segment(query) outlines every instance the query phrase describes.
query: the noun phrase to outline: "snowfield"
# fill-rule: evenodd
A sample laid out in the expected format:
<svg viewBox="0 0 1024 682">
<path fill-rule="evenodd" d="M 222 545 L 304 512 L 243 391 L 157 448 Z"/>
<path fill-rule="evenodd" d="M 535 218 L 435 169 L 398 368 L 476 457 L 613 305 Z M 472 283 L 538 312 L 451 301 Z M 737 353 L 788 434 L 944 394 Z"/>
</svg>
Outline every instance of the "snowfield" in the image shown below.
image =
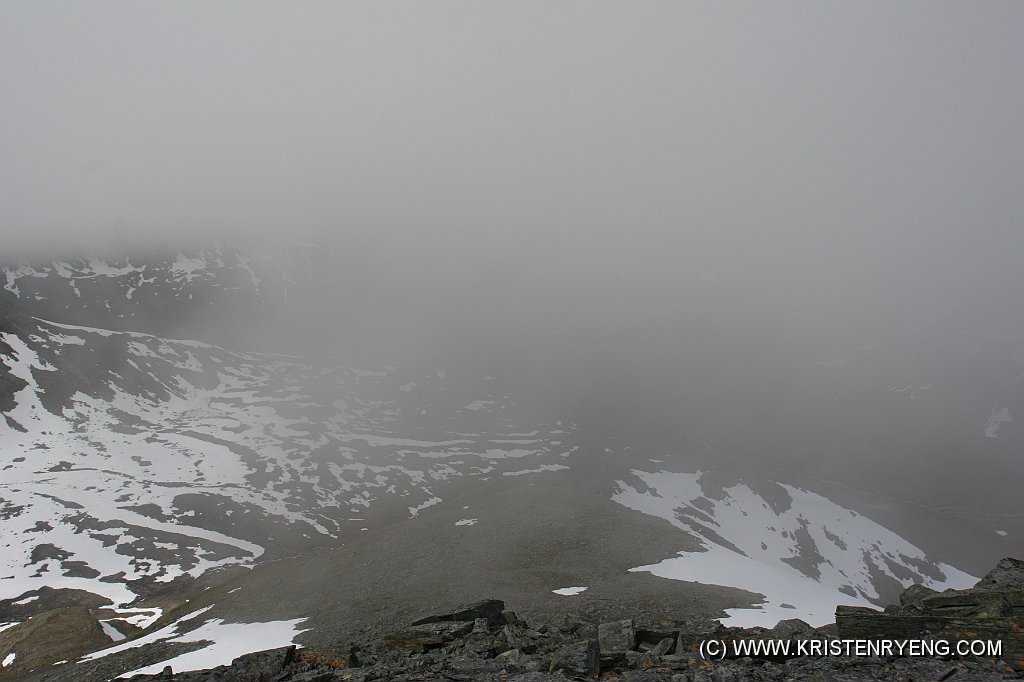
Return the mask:
<svg viewBox="0 0 1024 682">
<path fill-rule="evenodd" d="M 854 511 L 845 509 L 820 495 L 783 484 L 772 484 L 761 493 L 742 483 L 723 488 L 703 487 L 701 473 L 646 472 L 633 470 L 631 482 L 620 481 L 613 499 L 621 505 L 665 520 L 701 539 L 705 551 L 684 552 L 653 565 L 635 567 L 632 571 L 648 571 L 660 577 L 736 587 L 765 595 L 760 609 L 731 609 L 727 625 L 771 627 L 781 619 L 797 617 L 815 626 L 833 622 L 836 604 L 884 606 L 903 588 L 917 582 L 937 590 L 971 587 L 978 579 L 944 563 L 934 562 L 907 540 Z"/>
<path fill-rule="evenodd" d="M 135 332 L 118 332 L 24 318 L 25 332 L 0 332 L 0 371 L 6 370 L 15 388 L 0 423 L 0 600 L 15 600 L 44 586 L 80 589 L 99 594 L 121 608 L 135 600 L 134 581 L 168 582 L 230 564 L 250 565 L 275 547 L 279 553 L 335 541 L 364 527 L 363 513 L 380 505 L 406 509 L 412 517 L 441 502 L 444 483 L 463 476 L 489 477 L 524 473 L 523 462 L 535 462 L 528 473 L 560 470 L 575 448 L 565 442 L 565 426 L 531 424 L 537 433 L 559 433 L 558 440 L 536 438 L 513 450 L 505 446 L 524 430 L 503 416 L 508 399 L 475 398 L 436 370 L 411 380 L 394 368 L 315 367 L 295 357 L 239 352 L 192 340 L 171 340 Z M 398 426 L 426 400 L 447 407 L 450 431 L 418 430 Z"/>
</svg>

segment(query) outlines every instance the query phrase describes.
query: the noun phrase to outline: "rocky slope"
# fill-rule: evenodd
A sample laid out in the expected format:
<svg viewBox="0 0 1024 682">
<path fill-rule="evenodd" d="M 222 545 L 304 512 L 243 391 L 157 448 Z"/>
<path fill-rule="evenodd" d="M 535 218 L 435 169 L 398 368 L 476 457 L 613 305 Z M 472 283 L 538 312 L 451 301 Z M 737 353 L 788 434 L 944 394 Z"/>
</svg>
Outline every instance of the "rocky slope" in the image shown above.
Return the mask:
<svg viewBox="0 0 1024 682">
<path fill-rule="evenodd" d="M 892 679 L 983 680 L 1024 678 L 1024 562 L 1007 558 L 970 589 L 937 593 L 918 584 L 902 593 L 899 605 L 882 612 L 839 606 L 837 624 L 815 629 L 799 619 L 782 620 L 771 628 L 730 628 L 693 620 L 672 620 L 646 625 L 631 619 L 609 621 L 592 612 L 567 613 L 561 620 L 530 624 L 506 608 L 501 600 L 484 600 L 418 619 L 405 628 L 374 641 L 342 644 L 319 650 L 289 647 L 246 655 L 216 669 L 175 674 L 172 665 L 153 666 L 127 679 L 180 681 L 235 680 L 327 681 L 334 680 L 515 680 L 602 679 L 694 681 L 715 680 L 859 680 Z M 844 640 L 895 640 L 920 639 L 935 642 L 984 639 L 1002 641 L 1001 656 L 941 655 L 896 656 L 885 653 L 858 656 L 843 650 Z M 734 648 L 738 643 L 769 639 L 789 648 L 740 656 Z M 728 653 L 705 658 L 702 641 L 723 642 Z M 798 650 L 798 643 L 810 650 L 814 643 L 836 652 L 828 656 Z M 189 653 L 174 661 L 187 661 Z M 956 614 L 948 607 L 955 602 Z"/>
<path fill-rule="evenodd" d="M 13 634 L 3 677 L 53 673 L 81 679 L 85 656 L 116 662 L 118 647 L 130 644 L 132 665 L 116 666 L 118 674 L 165 661 L 185 648 L 197 652 L 192 666 L 207 667 L 253 648 L 251 632 L 266 645 L 300 644 L 314 650 L 348 637 L 380 635 L 435 605 L 500 593 L 529 622 L 549 622 L 571 602 L 605 619 L 668 618 L 685 610 L 702 623 L 716 617 L 731 625 L 768 625 L 798 616 L 818 626 L 830 620 L 836 602 L 881 607 L 913 583 L 940 590 L 976 582 L 962 567 L 1013 540 L 1020 518 L 956 513 L 967 537 L 929 536 L 928 529 L 948 527 L 948 510 L 908 500 L 872 497 L 751 459 L 734 457 L 697 435 L 592 409 L 601 396 L 559 401 L 518 389 L 562 378 L 511 381 L 507 367 L 398 354 L 394 362 L 362 362 L 340 352 L 310 356 L 253 351 L 245 342 L 263 326 L 286 327 L 288 297 L 330 299 L 337 288 L 322 275 L 341 256 L 316 246 L 300 245 L 274 258 L 219 248 L 164 258 L 82 259 L 14 264 L 4 270 L 0 311 L 0 624 Z M 40 645 L 43 621 L 76 633 L 64 646 Z M 324 318 L 342 313 L 352 301 L 325 303 Z"/>
</svg>

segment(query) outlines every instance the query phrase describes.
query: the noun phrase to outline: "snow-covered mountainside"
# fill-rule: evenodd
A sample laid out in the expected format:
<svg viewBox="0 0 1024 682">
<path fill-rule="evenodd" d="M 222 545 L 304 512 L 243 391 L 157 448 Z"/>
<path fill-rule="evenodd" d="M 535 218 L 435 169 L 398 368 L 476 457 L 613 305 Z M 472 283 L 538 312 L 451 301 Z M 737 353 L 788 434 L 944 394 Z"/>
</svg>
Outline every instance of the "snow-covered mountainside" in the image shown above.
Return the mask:
<svg viewBox="0 0 1024 682">
<path fill-rule="evenodd" d="M 441 500 L 445 484 L 459 477 L 507 476 L 568 468 L 572 453 L 570 425 L 532 423 L 527 430 L 513 423 L 508 396 L 468 391 L 441 369 L 419 377 L 389 366 L 369 370 L 342 366 L 313 366 L 291 357 L 236 352 L 204 343 L 57 324 L 8 313 L 0 333 L 0 382 L 4 388 L 0 432 L 0 511 L 2 515 L 0 601 L 46 586 L 84 589 L 123 604 L 136 597 L 128 589 L 138 582 L 168 582 L 183 574 L 197 576 L 214 567 L 292 553 L 318 545 L 333 544 L 366 529 L 370 512 L 389 518 L 415 515 Z"/>
<path fill-rule="evenodd" d="M 636 559 L 633 551 L 612 570 L 625 579 L 633 572 L 746 590 L 766 597 L 760 609 L 730 609 L 730 623 L 770 625 L 782 618 L 800 617 L 817 624 L 830 620 L 836 604 L 885 604 L 910 582 L 938 588 L 971 585 L 975 579 L 923 550 L 916 528 L 941 526 L 934 507 L 917 505 L 899 534 L 843 504 L 822 495 L 812 475 L 772 482 L 751 470 L 749 458 L 726 458 L 695 431 L 665 444 L 624 420 L 604 422 L 588 409 L 590 395 L 533 404 L 472 362 L 460 364 L 400 355 L 391 364 L 345 360 L 342 342 L 336 355 L 298 356 L 248 350 L 261 329 L 287 327 L 289 300 L 318 312 L 327 318 L 359 306 L 358 298 L 322 276 L 345 257 L 328 247 L 297 245 L 286 254 L 255 256 L 224 248 L 143 260 L 94 258 L 14 264 L 0 271 L 0 610 L 15 620 L 59 603 L 52 590 L 79 589 L 110 602 L 102 628 L 114 641 L 125 635 L 112 624 L 149 626 L 167 609 L 182 608 L 189 583 L 225 566 L 259 567 L 245 573 L 259 585 L 261 569 L 361 545 L 357 572 L 373 564 L 380 549 L 366 547 L 361 538 L 405 537 L 402 528 L 431 528 L 432 542 L 455 529 L 466 538 L 503 522 L 499 540 L 521 536 L 532 558 L 496 582 L 519 581 L 548 601 L 553 589 L 575 584 L 558 599 L 583 600 L 619 589 L 565 548 L 588 547 L 592 513 L 611 529 L 660 526 L 649 558 Z M 870 357 L 809 367 L 807 420 L 832 429 L 829 439 L 814 440 L 822 470 L 864 443 L 835 436 L 864 409 L 877 409 L 879 390 Z M 940 377 L 926 384 L 932 366 L 921 366 L 911 388 L 885 391 L 891 424 L 921 416 L 912 426 L 917 433 L 947 412 L 958 414 L 998 458 L 1015 439 L 1017 378 L 981 425 Z M 443 509 L 459 498 L 538 490 L 554 477 L 549 496 L 558 497 L 545 516 L 514 498 L 496 519 L 481 505 Z M 737 430 L 732 418 L 701 423 L 715 441 L 744 454 L 746 432 L 771 435 L 772 425 L 752 422 Z M 176 610 L 151 638 L 192 642 L 186 624 L 221 633 L 222 614 L 215 610 L 202 622 Z M 278 625 L 287 641 L 317 619 L 307 609 L 280 614 L 268 606 L 250 619 Z M 643 470 L 653 447 L 679 455 L 657 473 Z M 679 546 L 703 548 L 670 557 L 677 534 L 662 518 L 684 533 Z M 987 395 L 1002 379 L 988 377 L 978 383 L 978 395 Z M 240 608 L 225 588 L 220 604 L 228 610 Z M 887 500 L 881 512 L 899 516 L 899 501 Z M 1002 530 L 988 533 L 993 544 L 1014 539 Z M 446 518 L 442 530 L 427 523 L 431 514 Z M 386 592 L 389 581 L 381 578 L 372 589 Z M 899 442 L 883 432 L 877 442 Z M 832 382 L 845 371 L 855 379 Z"/>
<path fill-rule="evenodd" d="M 832 621 L 837 603 L 883 606 L 893 602 L 903 588 L 916 583 L 936 589 L 963 588 L 973 585 L 978 579 L 946 564 L 932 559 L 912 543 L 867 518 L 820 495 L 788 485 L 767 482 L 753 487 L 742 482 L 725 487 L 703 478 L 701 473 L 646 472 L 634 470 L 627 481 L 618 481 L 614 499 L 622 505 L 666 520 L 701 539 L 704 549 L 699 552 L 682 552 L 657 564 L 635 568 L 667 578 L 737 586 L 766 595 L 761 610 L 731 610 L 729 624 L 770 627 L 780 620 L 795 616 L 819 625 Z"/>
</svg>

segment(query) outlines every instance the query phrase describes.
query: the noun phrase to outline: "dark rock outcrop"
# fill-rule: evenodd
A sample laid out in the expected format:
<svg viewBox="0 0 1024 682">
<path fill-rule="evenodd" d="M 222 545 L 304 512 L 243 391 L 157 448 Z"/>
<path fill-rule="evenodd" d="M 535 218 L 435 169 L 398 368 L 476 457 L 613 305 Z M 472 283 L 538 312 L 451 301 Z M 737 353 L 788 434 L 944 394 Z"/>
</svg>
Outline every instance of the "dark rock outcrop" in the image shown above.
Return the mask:
<svg viewBox="0 0 1024 682">
<path fill-rule="evenodd" d="M 836 612 L 836 622 L 840 639 L 923 639 L 931 641 L 978 640 L 1001 641 L 1003 659 L 1014 669 L 1024 671 L 1024 561 L 1006 557 L 971 589 L 939 592 L 920 586 L 912 586 L 903 592 L 898 603 L 881 611 L 863 607 L 839 606 Z"/>
<path fill-rule="evenodd" d="M 467 621 L 472 622 L 478 619 L 486 619 L 490 625 L 499 625 L 504 624 L 505 618 L 503 614 L 504 608 L 504 602 L 496 599 L 487 599 L 463 605 L 450 612 L 428 616 L 412 623 L 413 626 L 452 621 Z"/>
</svg>

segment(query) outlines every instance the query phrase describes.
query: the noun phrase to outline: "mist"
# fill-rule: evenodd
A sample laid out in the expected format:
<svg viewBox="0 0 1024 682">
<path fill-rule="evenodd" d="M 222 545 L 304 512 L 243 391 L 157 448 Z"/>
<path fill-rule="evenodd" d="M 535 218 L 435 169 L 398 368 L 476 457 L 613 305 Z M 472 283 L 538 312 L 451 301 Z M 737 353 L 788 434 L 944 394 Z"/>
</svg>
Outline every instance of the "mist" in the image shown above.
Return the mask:
<svg viewBox="0 0 1024 682">
<path fill-rule="evenodd" d="M 861 388 L 833 388 L 821 368 L 872 348 L 899 347 L 887 360 L 912 374 L 906 340 L 963 327 L 1010 354 L 1024 339 L 1020 307 L 1024 163 L 1021 4 L 1012 2 L 966 3 L 649 3 L 382 4 L 185 2 L 144 6 L 110 2 L 60 6 L 8 2 L 0 11 L 0 143 L 3 252 L 41 256 L 188 249 L 228 243 L 272 251 L 302 240 L 328 240 L 344 255 L 309 266 L 326 286 L 286 303 L 288 324 L 273 333 L 275 350 L 442 361 L 498 371 L 533 400 L 568 405 L 621 423 L 650 420 L 736 439 L 738 451 L 802 462 L 841 432 L 884 430 L 885 416 L 866 416 Z M 802 426 L 816 409 L 823 440 L 803 444 Z M 956 377 L 949 359 L 967 357 L 947 349 L 923 354 Z M 262 344 L 244 319 L 234 335 L 249 349 Z M 863 441 L 834 456 L 862 462 Z M 858 395 L 857 410 L 821 405 Z"/>
</svg>

